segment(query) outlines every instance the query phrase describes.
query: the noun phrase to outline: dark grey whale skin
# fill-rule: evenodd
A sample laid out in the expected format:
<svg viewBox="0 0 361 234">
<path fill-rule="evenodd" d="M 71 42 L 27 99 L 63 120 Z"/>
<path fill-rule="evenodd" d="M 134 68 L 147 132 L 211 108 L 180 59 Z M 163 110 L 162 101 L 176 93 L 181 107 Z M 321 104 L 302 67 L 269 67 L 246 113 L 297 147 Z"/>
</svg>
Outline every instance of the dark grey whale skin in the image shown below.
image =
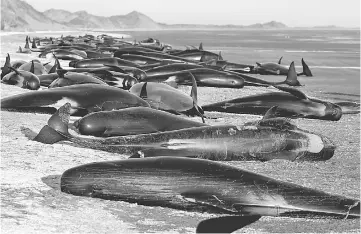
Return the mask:
<svg viewBox="0 0 361 234">
<path fill-rule="evenodd" d="M 78 166 L 67 170 L 62 174 L 60 183 L 61 191 L 78 196 L 84 196 L 112 200 L 117 200 L 151 206 L 158 206 L 190 211 L 249 216 L 271 216 L 315 218 L 360 218 L 360 200 L 331 194 L 325 192 L 278 180 L 225 164 L 208 160 L 177 157 L 156 157 L 154 158 L 132 159 L 92 163 Z"/>
<path fill-rule="evenodd" d="M 88 148 L 127 155 L 133 157 L 154 157 L 158 156 L 193 157 L 219 161 L 266 161 L 276 159 L 295 161 L 321 161 L 330 159 L 334 155 L 335 147 L 332 141 L 327 138 L 305 130 L 300 129 L 284 118 L 276 118 L 264 119 L 256 123 L 251 123 L 240 126 L 228 125 L 195 127 L 177 130 L 136 135 L 108 137 L 104 138 L 98 137 L 84 137 L 69 134 L 68 128 L 71 105 L 68 103 L 59 108 L 56 113 L 52 115 L 48 121 L 48 125 L 44 126 L 39 133 L 33 140 L 47 144 L 52 144 L 64 140 L 70 141 L 79 147 Z"/>
</svg>

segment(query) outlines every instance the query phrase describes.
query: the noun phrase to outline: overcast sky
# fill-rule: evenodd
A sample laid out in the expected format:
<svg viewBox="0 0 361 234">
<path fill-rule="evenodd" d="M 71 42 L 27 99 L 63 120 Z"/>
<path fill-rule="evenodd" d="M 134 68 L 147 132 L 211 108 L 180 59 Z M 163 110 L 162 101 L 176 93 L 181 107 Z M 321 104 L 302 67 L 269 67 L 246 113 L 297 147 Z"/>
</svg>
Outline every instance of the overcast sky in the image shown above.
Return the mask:
<svg viewBox="0 0 361 234">
<path fill-rule="evenodd" d="M 72 12 L 84 10 L 92 14 L 102 16 L 123 15 L 135 10 L 140 12 L 148 16 L 157 22 L 172 24 L 180 23 L 189 24 L 230 24 L 247 25 L 257 23 L 263 23 L 273 20 L 282 22 L 289 26 L 307 26 L 334 25 L 346 27 L 360 27 L 360 0 L 24 0 L 34 7 L 37 11 L 44 11 L 51 8 L 68 10 Z"/>
</svg>

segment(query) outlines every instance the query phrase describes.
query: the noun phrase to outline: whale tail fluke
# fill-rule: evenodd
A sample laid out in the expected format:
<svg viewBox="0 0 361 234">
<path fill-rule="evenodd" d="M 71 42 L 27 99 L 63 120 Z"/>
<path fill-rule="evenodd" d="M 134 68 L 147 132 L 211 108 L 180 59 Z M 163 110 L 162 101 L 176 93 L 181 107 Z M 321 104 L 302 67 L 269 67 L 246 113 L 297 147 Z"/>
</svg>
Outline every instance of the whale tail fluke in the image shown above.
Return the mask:
<svg viewBox="0 0 361 234">
<path fill-rule="evenodd" d="M 213 218 L 201 221 L 198 225 L 196 229 L 196 233 L 231 233 L 246 226 L 255 222 L 261 218 L 261 216 L 257 215 L 253 215 L 251 216 L 225 216 Z"/>
<path fill-rule="evenodd" d="M 302 63 L 303 70 L 302 73 L 297 74 L 299 75 L 304 75 L 308 77 L 312 77 L 313 75 L 310 69 L 302 57 L 301 63 Z"/>
<path fill-rule="evenodd" d="M 36 141 L 46 144 L 53 144 L 60 141 L 68 139 L 70 135 L 68 131 L 68 127 L 70 116 L 71 103 L 67 103 L 62 106 L 52 115 L 48 121 L 48 124 L 44 126 L 38 134 L 33 140 Z"/>
<path fill-rule="evenodd" d="M 300 83 L 297 78 L 297 74 L 295 69 L 294 62 L 292 62 L 289 68 L 286 80 L 285 79 L 284 83 L 289 85 L 292 86 L 303 86 Z"/>
</svg>

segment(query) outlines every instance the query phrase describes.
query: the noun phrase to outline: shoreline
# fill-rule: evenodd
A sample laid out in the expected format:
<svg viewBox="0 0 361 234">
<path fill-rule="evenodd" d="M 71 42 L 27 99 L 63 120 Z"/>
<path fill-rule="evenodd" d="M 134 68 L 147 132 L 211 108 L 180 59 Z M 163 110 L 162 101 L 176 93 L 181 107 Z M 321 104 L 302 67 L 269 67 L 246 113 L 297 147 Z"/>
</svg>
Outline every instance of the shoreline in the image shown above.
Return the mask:
<svg viewBox="0 0 361 234">
<path fill-rule="evenodd" d="M 340 27 L 332 28 L 322 27 L 318 28 L 308 27 L 298 27 L 276 28 L 231 28 L 224 27 L 226 28 L 210 27 L 183 27 L 179 28 L 175 27 L 173 28 L 158 28 L 154 29 L 150 28 L 151 29 L 145 28 L 130 28 L 108 29 L 86 28 L 73 29 L 65 30 L 53 30 L 49 31 L 47 30 L 25 31 L 7 31 L 1 30 L 0 36 L 5 35 L 23 34 L 32 33 L 52 33 L 81 32 L 121 32 L 128 31 L 133 32 L 142 31 L 140 32 L 149 31 L 186 31 L 190 30 L 195 31 L 193 30 L 206 31 L 208 30 L 213 31 L 258 31 L 256 30 L 265 31 L 295 31 L 299 30 L 312 31 L 322 30 L 337 31 L 360 31 L 361 28 L 344 28 Z"/>
</svg>

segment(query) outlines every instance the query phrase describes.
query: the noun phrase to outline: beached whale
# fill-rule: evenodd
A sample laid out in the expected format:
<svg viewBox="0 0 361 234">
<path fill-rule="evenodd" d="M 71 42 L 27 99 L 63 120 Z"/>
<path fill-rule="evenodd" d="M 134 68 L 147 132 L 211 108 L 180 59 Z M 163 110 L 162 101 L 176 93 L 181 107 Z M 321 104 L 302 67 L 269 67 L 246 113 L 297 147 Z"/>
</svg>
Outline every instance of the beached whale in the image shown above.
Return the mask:
<svg viewBox="0 0 361 234">
<path fill-rule="evenodd" d="M 120 109 L 129 107 L 142 106 L 149 107 L 148 103 L 142 99 L 124 90 L 106 85 L 92 84 L 77 84 L 69 86 L 24 93 L 4 98 L 1 99 L 1 110 L 5 109 L 25 111 L 37 111 L 54 113 L 56 109 L 68 102 L 72 104 L 71 109 L 69 106 L 69 110 L 72 115 L 78 115 L 83 116 L 92 112 L 101 111 L 104 105 L 113 109 Z"/>
<path fill-rule="evenodd" d="M 271 92 L 248 96 L 201 106 L 204 111 L 212 111 L 232 113 L 243 114 L 252 114 L 261 115 L 265 114 L 267 110 L 273 106 L 278 106 L 277 112 L 277 116 L 288 117 L 317 119 L 337 121 L 342 117 L 342 109 L 336 104 L 314 98 L 307 97 L 302 91 L 291 87 L 277 86 L 273 87 L 285 92 Z"/>
<path fill-rule="evenodd" d="M 175 156 L 188 157 L 194 157 L 222 161 L 229 161 L 233 160 L 242 161 L 266 161 L 276 159 L 280 159 L 294 161 L 320 161 L 329 159 L 334 155 L 335 146 L 332 141 L 325 137 L 299 128 L 283 118 L 272 118 L 273 114 L 268 114 L 260 121 L 256 123 L 240 126 L 228 125 L 196 127 L 178 130 L 156 133 L 102 138 L 96 137 L 91 138 L 72 135 L 68 132 L 68 128 L 71 105 L 68 103 L 63 106 L 49 119 L 48 124 L 43 127 L 39 133 L 33 140 L 48 144 L 52 144 L 63 140 L 72 142 L 76 146 L 89 148 L 127 155 L 134 157 Z M 274 112 L 275 107 L 270 110 Z"/>
<path fill-rule="evenodd" d="M 147 82 L 163 82 L 170 83 L 170 82 L 182 85 L 192 85 L 192 75 L 196 80 L 198 86 L 212 87 L 235 88 L 244 88 L 244 79 L 238 75 L 206 68 L 193 68 L 195 69 L 185 70 L 170 73 L 159 75 L 147 76 L 140 81 Z"/>
<path fill-rule="evenodd" d="M 258 220 L 262 216 L 290 217 L 295 218 L 360 218 L 360 199 L 335 195 L 318 190 L 275 179 L 225 164 L 207 160 L 176 157 L 159 157 L 157 158 L 131 159 L 114 161 L 98 162 L 78 166 L 67 170 L 62 174 L 60 183 L 61 191 L 78 196 L 130 202 L 148 206 L 157 206 L 195 212 L 203 212 L 227 215 L 219 218 L 213 218 L 201 222 L 197 228 L 197 232 L 215 233 L 230 233 Z"/>
<path fill-rule="evenodd" d="M 252 73 L 256 73 L 264 75 L 287 75 L 288 69 L 290 69 L 286 66 L 282 65 L 281 64 L 282 56 L 277 63 L 271 63 L 273 62 L 265 63 L 255 63 L 258 65 L 250 72 Z M 309 76 L 313 76 L 311 71 L 306 63 L 302 57 L 301 64 L 302 62 L 303 71 L 297 74 L 298 76 L 302 75 Z"/>
<path fill-rule="evenodd" d="M 120 110 L 104 111 L 91 113 L 75 121 L 74 125 L 81 135 L 91 135 L 101 137 L 118 136 L 149 133 L 170 131 L 194 127 L 207 126 L 206 124 L 194 121 L 171 114 L 166 112 L 145 107 L 132 107 Z"/>
</svg>

